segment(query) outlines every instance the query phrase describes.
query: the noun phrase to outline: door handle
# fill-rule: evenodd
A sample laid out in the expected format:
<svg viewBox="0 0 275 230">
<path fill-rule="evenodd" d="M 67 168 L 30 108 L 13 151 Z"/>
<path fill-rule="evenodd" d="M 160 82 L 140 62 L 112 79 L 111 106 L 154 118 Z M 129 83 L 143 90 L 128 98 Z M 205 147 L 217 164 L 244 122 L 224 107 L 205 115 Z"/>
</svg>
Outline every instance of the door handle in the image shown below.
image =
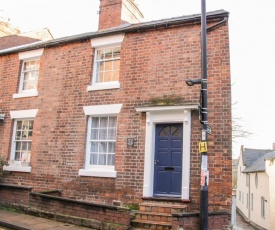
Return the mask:
<svg viewBox="0 0 275 230">
<path fill-rule="evenodd" d="M 157 165 L 155 164 L 159 163 L 159 160 L 155 160 L 154 164 Z"/>
</svg>

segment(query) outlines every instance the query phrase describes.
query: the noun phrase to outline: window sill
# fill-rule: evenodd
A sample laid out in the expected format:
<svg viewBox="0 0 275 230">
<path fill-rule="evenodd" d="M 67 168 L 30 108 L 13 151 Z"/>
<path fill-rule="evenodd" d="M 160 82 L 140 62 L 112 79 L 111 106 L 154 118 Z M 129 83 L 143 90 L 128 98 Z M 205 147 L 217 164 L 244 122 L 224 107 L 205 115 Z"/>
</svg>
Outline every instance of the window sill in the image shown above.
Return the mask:
<svg viewBox="0 0 275 230">
<path fill-rule="evenodd" d="M 98 83 L 91 85 L 90 84 L 87 88 L 87 91 L 105 90 L 108 89 L 115 89 L 120 88 L 120 83 L 117 81 L 113 82 L 103 83 Z"/>
<path fill-rule="evenodd" d="M 38 96 L 38 91 L 34 91 L 30 92 L 25 92 L 14 94 L 13 95 L 14 100 L 16 98 L 18 98 L 31 97 Z"/>
<path fill-rule="evenodd" d="M 7 165 L 9 166 L 4 166 L 3 169 L 4 171 L 8 171 L 23 172 L 31 172 L 31 166 L 24 167 L 20 165 Z"/>
<path fill-rule="evenodd" d="M 102 170 L 97 169 L 99 170 L 91 169 L 80 169 L 79 172 L 79 176 L 88 176 L 97 177 L 101 177 L 116 178 L 117 176 L 117 172 L 113 170 L 106 170 L 102 169 Z"/>
</svg>

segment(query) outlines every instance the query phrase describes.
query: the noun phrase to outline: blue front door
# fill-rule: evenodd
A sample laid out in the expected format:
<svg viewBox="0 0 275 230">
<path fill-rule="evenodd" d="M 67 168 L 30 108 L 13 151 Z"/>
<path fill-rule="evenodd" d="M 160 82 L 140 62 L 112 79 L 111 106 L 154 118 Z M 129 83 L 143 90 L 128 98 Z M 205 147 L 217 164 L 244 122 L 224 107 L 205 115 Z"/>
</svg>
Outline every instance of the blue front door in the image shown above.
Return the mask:
<svg viewBox="0 0 275 230">
<path fill-rule="evenodd" d="M 154 196 L 170 196 L 179 197 L 181 194 L 182 168 L 182 154 L 183 138 L 182 134 L 183 129 L 183 125 L 179 123 L 173 124 L 156 124 L 155 150 L 154 181 Z"/>
</svg>

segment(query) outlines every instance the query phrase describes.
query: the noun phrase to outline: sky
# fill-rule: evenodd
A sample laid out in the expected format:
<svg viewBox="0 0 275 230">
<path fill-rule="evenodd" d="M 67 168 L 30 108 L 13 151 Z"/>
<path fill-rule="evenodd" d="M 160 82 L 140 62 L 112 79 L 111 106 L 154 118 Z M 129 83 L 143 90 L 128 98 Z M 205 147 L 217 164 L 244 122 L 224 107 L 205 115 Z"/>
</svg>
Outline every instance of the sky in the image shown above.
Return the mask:
<svg viewBox="0 0 275 230">
<path fill-rule="evenodd" d="M 233 157 L 238 158 L 241 146 L 242 145 L 247 148 L 264 149 L 271 149 L 275 139 L 275 40 L 275 18 L 274 14 L 275 10 L 275 1 L 271 0 L 262 1 L 258 0 L 206 0 L 206 11 L 213 11 L 222 9 L 229 12 L 230 54 L 231 69 L 233 116 L 244 129 L 253 134 L 246 138 L 241 138 L 233 140 Z M 19 27 L 22 32 L 32 31 L 48 27 L 55 38 L 95 31 L 97 30 L 98 20 L 99 0 L 25 0 L 0 0 L 0 16 L 10 18 L 10 22 Z M 148 21 L 185 15 L 196 14 L 201 12 L 201 0 L 135 0 L 145 17 L 143 21 Z"/>
</svg>

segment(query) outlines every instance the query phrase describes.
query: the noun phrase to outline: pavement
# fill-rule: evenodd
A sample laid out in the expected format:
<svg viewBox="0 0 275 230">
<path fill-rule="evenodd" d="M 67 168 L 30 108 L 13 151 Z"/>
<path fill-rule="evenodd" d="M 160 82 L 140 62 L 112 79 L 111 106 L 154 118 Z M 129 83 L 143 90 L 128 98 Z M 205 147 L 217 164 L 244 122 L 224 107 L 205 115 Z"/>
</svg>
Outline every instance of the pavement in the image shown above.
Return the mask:
<svg viewBox="0 0 275 230">
<path fill-rule="evenodd" d="M 24 214 L 5 210 L 0 210 L 0 230 L 74 230 L 72 229 L 79 230 L 91 230 L 91 228 L 83 227 L 70 224 L 51 220 Z M 257 228 L 255 228 L 245 221 L 241 215 L 237 212 L 236 219 L 236 225 L 232 228 L 235 230 L 254 230 Z"/>
<path fill-rule="evenodd" d="M 233 230 L 256 230 L 256 228 L 255 228 L 247 222 L 244 219 L 237 211 L 236 213 L 236 224 L 233 228 Z"/>
<path fill-rule="evenodd" d="M 71 230 L 75 229 L 78 230 L 91 230 L 91 228 L 82 227 L 66 223 L 65 223 L 54 221 L 47 219 L 19 213 L 4 210 L 0 210 L 0 230 Z"/>
</svg>

